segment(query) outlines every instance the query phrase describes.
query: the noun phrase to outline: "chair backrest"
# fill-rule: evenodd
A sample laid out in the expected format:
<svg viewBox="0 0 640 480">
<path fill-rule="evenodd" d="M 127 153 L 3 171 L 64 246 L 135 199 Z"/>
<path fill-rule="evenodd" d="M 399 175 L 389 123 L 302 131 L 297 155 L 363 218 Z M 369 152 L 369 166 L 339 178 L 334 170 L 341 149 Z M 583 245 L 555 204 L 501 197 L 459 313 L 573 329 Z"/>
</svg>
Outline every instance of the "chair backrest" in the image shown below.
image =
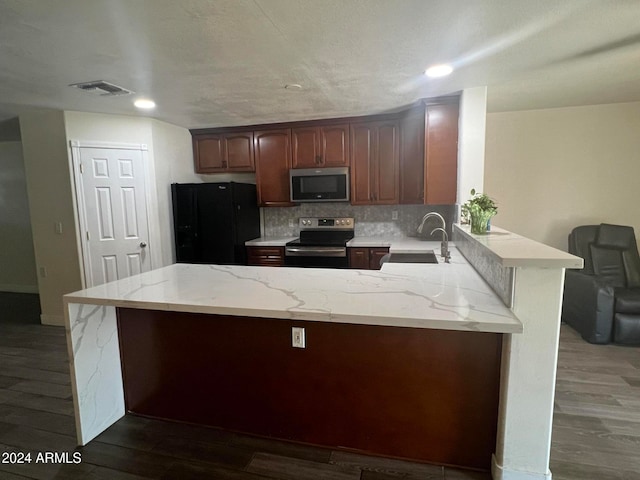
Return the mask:
<svg viewBox="0 0 640 480">
<path fill-rule="evenodd" d="M 640 261 L 633 227 L 607 224 L 596 226 L 592 225 L 577 227 L 572 231 L 569 237 L 569 252 L 582 257 L 585 261 L 585 273 L 594 274 L 605 278 L 609 284 L 615 287 L 640 287 Z"/>
<path fill-rule="evenodd" d="M 584 259 L 584 265 L 583 272 L 589 274 L 594 274 L 592 257 L 590 248 L 595 241 L 598 233 L 599 227 L 598 225 L 586 225 L 574 228 L 569 235 L 569 243 L 568 247 L 569 253 L 580 257 Z"/>
</svg>

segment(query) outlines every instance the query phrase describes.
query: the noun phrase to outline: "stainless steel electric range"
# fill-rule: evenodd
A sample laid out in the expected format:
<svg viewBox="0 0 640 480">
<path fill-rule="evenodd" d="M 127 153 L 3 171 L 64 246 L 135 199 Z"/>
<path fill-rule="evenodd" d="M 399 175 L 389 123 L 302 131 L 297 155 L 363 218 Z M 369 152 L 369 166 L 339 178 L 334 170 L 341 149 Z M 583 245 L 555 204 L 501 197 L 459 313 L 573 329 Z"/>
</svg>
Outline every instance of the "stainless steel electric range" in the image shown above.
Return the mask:
<svg viewBox="0 0 640 480">
<path fill-rule="evenodd" d="M 344 217 L 334 218 L 330 217 L 316 218 L 299 218 L 300 237 L 286 244 L 285 249 L 285 266 L 333 268 L 348 268 L 349 264 L 346 243 L 354 237 L 354 219 Z"/>
</svg>

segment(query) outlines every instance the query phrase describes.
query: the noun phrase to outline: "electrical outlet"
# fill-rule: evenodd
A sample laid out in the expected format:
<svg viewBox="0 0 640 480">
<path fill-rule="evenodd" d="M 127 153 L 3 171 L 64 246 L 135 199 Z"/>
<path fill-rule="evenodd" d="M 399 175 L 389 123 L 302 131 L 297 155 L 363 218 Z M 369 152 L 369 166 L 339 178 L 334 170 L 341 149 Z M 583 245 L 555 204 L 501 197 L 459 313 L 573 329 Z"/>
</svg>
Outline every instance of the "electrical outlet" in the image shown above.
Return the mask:
<svg viewBox="0 0 640 480">
<path fill-rule="evenodd" d="M 63 232 L 63 226 L 62 222 L 56 222 L 55 225 L 55 233 L 58 234 L 62 234 Z"/>
<path fill-rule="evenodd" d="M 306 348 L 305 333 L 305 328 L 299 327 L 292 327 L 292 347 L 297 348 Z"/>
<path fill-rule="evenodd" d="M 47 271 L 46 267 L 42 266 L 39 269 L 40 275 L 42 278 L 46 278 L 47 276 Z"/>
<path fill-rule="evenodd" d="M 392 220 L 398 220 L 398 211 L 394 210 L 393 212 L 392 210 L 392 217 L 391 215 Z"/>
</svg>

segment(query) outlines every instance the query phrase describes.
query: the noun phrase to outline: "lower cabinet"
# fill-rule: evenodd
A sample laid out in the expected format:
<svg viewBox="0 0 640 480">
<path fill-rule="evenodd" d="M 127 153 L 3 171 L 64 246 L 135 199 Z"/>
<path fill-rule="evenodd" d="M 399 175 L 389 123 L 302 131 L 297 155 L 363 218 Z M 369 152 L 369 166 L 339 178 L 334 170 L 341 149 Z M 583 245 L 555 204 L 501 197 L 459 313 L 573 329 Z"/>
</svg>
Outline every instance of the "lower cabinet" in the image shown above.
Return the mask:
<svg viewBox="0 0 640 480">
<path fill-rule="evenodd" d="M 284 266 L 284 247 L 247 247 L 247 264 L 255 266 Z"/>
<path fill-rule="evenodd" d="M 349 268 L 359 269 L 374 270 L 380 269 L 380 261 L 383 256 L 389 253 L 389 247 L 351 247 L 348 249 L 349 261 Z"/>
<path fill-rule="evenodd" d="M 321 446 L 334 450 L 366 452 L 370 454 L 437 464 L 489 470 L 496 444 L 502 343 L 503 334 L 479 332 L 348 324 L 324 320 L 318 313 L 316 321 L 118 308 L 118 333 L 124 385 L 126 411 L 140 415 L 288 441 Z M 304 327 L 307 349 L 291 348 L 293 327 Z"/>
</svg>

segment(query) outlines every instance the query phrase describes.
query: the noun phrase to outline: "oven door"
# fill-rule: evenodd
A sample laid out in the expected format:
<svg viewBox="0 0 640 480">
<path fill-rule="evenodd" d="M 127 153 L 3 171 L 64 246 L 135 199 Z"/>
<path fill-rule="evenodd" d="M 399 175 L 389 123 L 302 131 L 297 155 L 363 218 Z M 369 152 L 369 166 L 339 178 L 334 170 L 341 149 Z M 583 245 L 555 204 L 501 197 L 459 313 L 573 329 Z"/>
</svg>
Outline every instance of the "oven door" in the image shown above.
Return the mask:
<svg viewBox="0 0 640 480">
<path fill-rule="evenodd" d="M 285 266 L 304 267 L 331 268 L 348 268 L 348 260 L 346 247 L 327 246 L 285 246 Z"/>
</svg>

